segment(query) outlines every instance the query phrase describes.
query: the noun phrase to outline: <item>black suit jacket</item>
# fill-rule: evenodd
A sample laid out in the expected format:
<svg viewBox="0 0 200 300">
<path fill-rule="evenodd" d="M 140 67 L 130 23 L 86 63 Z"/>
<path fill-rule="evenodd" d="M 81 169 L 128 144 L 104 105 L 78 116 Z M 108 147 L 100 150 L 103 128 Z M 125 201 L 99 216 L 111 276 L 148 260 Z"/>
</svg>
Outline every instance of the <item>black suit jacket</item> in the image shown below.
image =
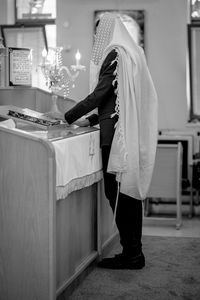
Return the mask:
<svg viewBox="0 0 200 300">
<path fill-rule="evenodd" d="M 96 108 L 98 108 L 98 115 L 94 114 L 88 117 L 91 127 L 99 123 L 100 127 L 100 142 L 101 146 L 107 145 L 111 145 L 114 133 L 114 126 L 117 120 L 117 117 L 111 118 L 111 116 L 115 111 L 116 95 L 114 91 L 117 86 L 117 81 L 113 87 L 113 80 L 115 79 L 114 70 L 115 72 L 117 62 L 116 61 L 112 64 L 111 64 L 113 60 L 115 60 L 117 54 L 115 50 L 112 50 L 107 56 L 104 61 L 101 68 L 99 76 L 99 80 L 95 90 L 84 99 L 77 104 L 71 109 L 65 113 L 65 117 L 66 121 L 70 124 L 91 111 Z"/>
</svg>

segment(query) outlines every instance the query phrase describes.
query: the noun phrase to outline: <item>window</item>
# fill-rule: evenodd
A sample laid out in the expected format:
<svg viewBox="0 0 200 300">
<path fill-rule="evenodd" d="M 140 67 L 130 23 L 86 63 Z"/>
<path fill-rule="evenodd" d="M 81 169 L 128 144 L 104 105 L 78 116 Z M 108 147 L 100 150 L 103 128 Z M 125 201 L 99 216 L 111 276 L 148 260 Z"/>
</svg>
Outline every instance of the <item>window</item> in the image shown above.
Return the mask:
<svg viewBox="0 0 200 300">
<path fill-rule="evenodd" d="M 188 56 L 189 68 L 189 84 L 190 90 L 189 88 L 190 117 L 190 121 L 200 121 L 200 84 L 199 86 L 200 78 L 200 55 L 199 57 L 200 49 L 200 24 L 189 24 L 188 27 L 188 50 L 189 58 Z"/>
</svg>

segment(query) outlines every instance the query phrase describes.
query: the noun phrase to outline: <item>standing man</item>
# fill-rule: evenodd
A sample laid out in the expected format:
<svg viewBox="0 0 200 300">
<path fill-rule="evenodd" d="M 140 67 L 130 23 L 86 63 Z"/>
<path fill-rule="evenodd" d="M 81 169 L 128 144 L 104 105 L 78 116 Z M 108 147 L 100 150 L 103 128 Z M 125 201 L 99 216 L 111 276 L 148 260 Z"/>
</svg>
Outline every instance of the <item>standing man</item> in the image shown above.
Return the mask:
<svg viewBox="0 0 200 300">
<path fill-rule="evenodd" d="M 67 123 L 82 126 L 92 126 L 100 123 L 100 142 L 102 153 L 105 195 L 108 199 L 113 212 L 117 227 L 119 232 L 122 249 L 122 253 L 110 258 L 105 258 L 98 263 L 99 267 L 115 269 L 142 269 L 145 265 L 145 258 L 142 249 L 142 222 L 143 212 L 142 201 L 146 196 L 151 180 L 154 164 L 157 141 L 157 95 L 146 62 L 142 48 L 136 44 L 117 14 L 105 13 L 101 18 L 98 26 L 92 53 L 90 69 L 90 77 L 91 93 L 84 99 L 63 115 Z M 96 108 L 98 109 L 98 113 L 85 118 L 81 118 Z M 55 114 L 51 117 L 60 117 Z"/>
</svg>

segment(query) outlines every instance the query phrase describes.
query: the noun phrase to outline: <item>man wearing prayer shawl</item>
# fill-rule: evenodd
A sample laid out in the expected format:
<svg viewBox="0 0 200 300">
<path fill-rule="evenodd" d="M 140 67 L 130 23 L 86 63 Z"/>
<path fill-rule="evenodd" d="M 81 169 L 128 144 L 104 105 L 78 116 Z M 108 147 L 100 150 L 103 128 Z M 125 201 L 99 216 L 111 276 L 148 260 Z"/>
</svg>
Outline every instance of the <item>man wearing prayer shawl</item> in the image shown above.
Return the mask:
<svg viewBox="0 0 200 300">
<path fill-rule="evenodd" d="M 105 194 L 109 201 L 119 233 L 122 252 L 110 258 L 105 258 L 98 263 L 99 267 L 117 269 L 142 269 L 145 265 L 145 258 L 142 249 L 142 223 L 143 209 L 142 202 L 147 194 L 151 180 L 154 164 L 157 141 L 157 95 L 146 62 L 142 48 L 136 44 L 118 15 L 106 12 L 100 19 L 97 29 L 90 64 L 90 94 L 64 114 L 64 118 L 69 125 L 73 123 L 82 126 L 100 124 L 100 141 L 102 156 Z M 95 109 L 99 110 L 97 114 L 84 116 Z"/>
</svg>

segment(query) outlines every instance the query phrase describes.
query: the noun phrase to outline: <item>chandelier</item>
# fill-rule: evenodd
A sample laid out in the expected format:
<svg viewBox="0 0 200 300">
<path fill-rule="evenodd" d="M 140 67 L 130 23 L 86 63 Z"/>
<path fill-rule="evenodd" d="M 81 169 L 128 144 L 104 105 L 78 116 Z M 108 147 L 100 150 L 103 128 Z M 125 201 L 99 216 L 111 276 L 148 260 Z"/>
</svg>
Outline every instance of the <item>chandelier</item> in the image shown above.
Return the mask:
<svg viewBox="0 0 200 300">
<path fill-rule="evenodd" d="M 64 65 L 63 64 L 62 53 L 63 47 L 57 47 L 53 48 L 49 48 L 48 53 L 45 48 L 42 52 L 42 63 L 40 66 L 45 79 L 45 83 L 52 94 L 52 103 L 51 112 L 59 111 L 57 104 L 58 94 L 63 93 L 64 98 L 68 97 L 70 89 L 70 86 L 75 87 L 75 81 L 79 75 L 81 71 L 85 71 L 86 67 L 80 64 L 81 55 L 78 49 L 75 56 L 76 64 L 71 66 L 70 68 Z"/>
</svg>

